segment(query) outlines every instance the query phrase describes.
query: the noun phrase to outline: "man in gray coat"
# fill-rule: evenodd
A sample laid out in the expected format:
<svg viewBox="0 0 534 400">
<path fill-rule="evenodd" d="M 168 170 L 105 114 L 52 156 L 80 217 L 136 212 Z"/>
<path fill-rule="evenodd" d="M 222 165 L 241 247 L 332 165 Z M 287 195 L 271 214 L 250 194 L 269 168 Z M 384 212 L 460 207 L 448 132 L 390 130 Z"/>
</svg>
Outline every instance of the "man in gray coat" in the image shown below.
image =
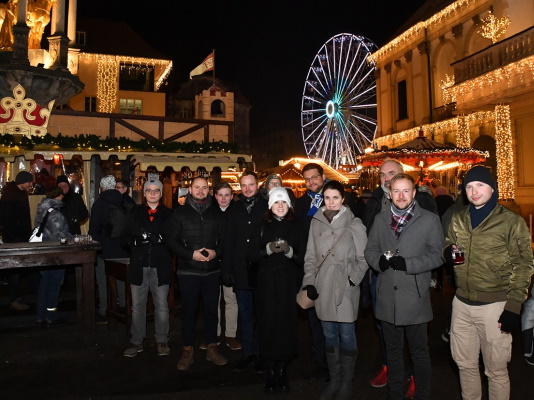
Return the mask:
<svg viewBox="0 0 534 400">
<path fill-rule="evenodd" d="M 414 370 L 416 384 L 415 399 L 430 399 L 431 371 L 427 332 L 427 322 L 433 319 L 430 297 L 431 270 L 441 265 L 441 250 L 444 240 L 439 217 L 435 214 L 421 208 L 415 199 L 416 190 L 413 177 L 404 173 L 399 173 L 391 179 L 391 207 L 377 215 L 369 236 L 365 252 L 365 256 L 369 265 L 378 272 L 376 316 L 381 322 L 388 355 L 388 387 L 390 399 L 404 399 L 404 365 L 403 356 L 404 334 L 408 341 Z"/>
</svg>

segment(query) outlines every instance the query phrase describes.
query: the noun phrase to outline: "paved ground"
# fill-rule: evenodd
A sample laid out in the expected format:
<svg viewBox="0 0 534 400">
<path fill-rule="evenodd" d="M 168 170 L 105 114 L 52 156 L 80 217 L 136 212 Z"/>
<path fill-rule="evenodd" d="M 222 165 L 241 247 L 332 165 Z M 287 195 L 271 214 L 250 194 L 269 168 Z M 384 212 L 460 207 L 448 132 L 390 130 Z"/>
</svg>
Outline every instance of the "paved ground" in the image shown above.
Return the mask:
<svg viewBox="0 0 534 400">
<path fill-rule="evenodd" d="M 263 393 L 263 377 L 250 370 L 238 373 L 232 371 L 232 364 L 238 361 L 240 354 L 225 347 L 221 350 L 231 361 L 230 365 L 217 367 L 205 360 L 205 352 L 195 347 L 195 362 L 190 371 L 182 372 L 175 370 L 180 353 L 180 325 L 177 318 L 172 318 L 170 343 L 171 355 L 167 357 L 157 357 L 155 348 L 151 323 L 144 351 L 132 359 L 121 356 L 130 339 L 124 324 L 97 327 L 97 345 L 85 348 L 80 341 L 76 324 L 74 293 L 68 287 L 62 293 L 61 309 L 72 322 L 66 326 L 54 328 L 39 328 L 34 325 L 35 306 L 31 294 L 24 298 L 33 305 L 28 312 L 16 312 L 9 309 L 5 281 L 0 280 L 0 320 L 0 400 L 26 399 L 91 399 L 95 400 L 150 399 L 164 400 L 169 399 L 205 400 L 210 399 L 254 399 L 266 397 Z M 429 326 L 430 344 L 433 372 L 433 400 L 461 399 L 456 366 L 450 357 L 448 346 L 440 337 L 447 324 L 447 312 L 452 296 L 451 288 L 445 288 L 443 293 L 433 292 L 434 320 Z M 369 309 L 363 309 L 359 316 L 357 334 L 360 353 L 354 380 L 354 398 L 359 400 L 372 399 L 384 399 L 388 396 L 386 388 L 375 389 L 368 384 L 380 363 L 379 349 L 372 316 Z M 299 329 L 300 341 L 298 358 L 290 364 L 289 372 L 292 392 L 279 398 L 316 400 L 325 384 L 307 379 L 314 367 L 306 318 L 302 312 Z M 534 376 L 534 368 L 525 363 L 521 353 L 519 331 L 514 337 L 514 352 L 510 366 L 513 400 L 531 399 L 533 394 L 531 381 Z"/>
</svg>

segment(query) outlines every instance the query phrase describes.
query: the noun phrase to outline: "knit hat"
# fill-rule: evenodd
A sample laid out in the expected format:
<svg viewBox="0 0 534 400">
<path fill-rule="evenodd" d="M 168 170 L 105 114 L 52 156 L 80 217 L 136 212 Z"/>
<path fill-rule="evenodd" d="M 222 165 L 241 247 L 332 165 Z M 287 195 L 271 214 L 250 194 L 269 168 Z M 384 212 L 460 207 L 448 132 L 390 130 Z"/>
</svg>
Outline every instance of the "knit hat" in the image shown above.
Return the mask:
<svg viewBox="0 0 534 400">
<path fill-rule="evenodd" d="M 115 187 L 116 181 L 114 176 L 112 175 L 107 175 L 100 179 L 100 188 L 107 190 L 115 189 Z"/>
<path fill-rule="evenodd" d="M 475 166 L 469 170 L 465 176 L 464 181 L 464 186 L 474 181 L 482 182 L 490 186 L 494 189 L 496 189 L 495 181 L 489 169 L 485 167 L 481 166 Z"/>
<path fill-rule="evenodd" d="M 29 182 L 33 182 L 33 176 L 30 172 L 26 171 L 20 171 L 16 176 L 15 180 L 15 184 L 23 184 Z"/>
<path fill-rule="evenodd" d="M 149 185 L 156 185 L 159 189 L 161 191 L 163 190 L 163 186 L 160 180 L 147 180 L 144 185 L 143 190 L 145 193 Z"/>
<path fill-rule="evenodd" d="M 367 189 L 364 189 L 362 192 L 361 196 L 359 197 L 366 198 L 370 198 L 372 197 L 372 193 L 371 190 Z"/>
<path fill-rule="evenodd" d="M 63 182 L 68 184 L 69 182 L 67 176 L 63 175 L 59 175 L 56 179 L 56 184 L 62 183 Z"/>
<path fill-rule="evenodd" d="M 269 191 L 268 208 L 270 209 L 273 205 L 276 202 L 281 200 L 284 201 L 291 207 L 291 202 L 288 194 L 286 189 L 282 187 L 275 187 Z"/>
<path fill-rule="evenodd" d="M 265 188 L 267 188 L 268 189 L 270 181 L 273 179 L 276 179 L 280 181 L 280 185 L 283 186 L 283 182 L 281 176 L 276 174 L 270 174 L 265 181 Z"/>
<path fill-rule="evenodd" d="M 47 195 L 44 195 L 48 198 L 56 199 L 59 195 L 63 195 L 63 191 L 61 188 L 57 187 L 56 188 L 45 194 Z"/>
</svg>

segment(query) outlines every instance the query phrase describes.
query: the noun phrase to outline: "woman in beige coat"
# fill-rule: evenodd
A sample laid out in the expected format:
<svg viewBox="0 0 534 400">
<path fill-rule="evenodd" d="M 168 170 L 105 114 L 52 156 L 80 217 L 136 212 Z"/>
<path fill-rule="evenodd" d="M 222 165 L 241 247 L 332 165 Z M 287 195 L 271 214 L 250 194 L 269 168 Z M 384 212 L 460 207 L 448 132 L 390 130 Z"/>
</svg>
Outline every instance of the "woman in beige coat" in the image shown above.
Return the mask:
<svg viewBox="0 0 534 400">
<path fill-rule="evenodd" d="M 323 187 L 324 205 L 312 219 L 305 260 L 303 285 L 309 298 L 315 301 L 316 312 L 321 321 L 325 338 L 326 353 L 331 379 L 328 385 L 320 396 L 321 400 L 335 398 L 339 400 L 348 399 L 352 393 L 352 381 L 357 355 L 357 347 L 355 329 L 355 322 L 357 318 L 360 293 L 360 283 L 368 267 L 364 255 L 367 239 L 365 227 L 360 219 L 354 217 L 350 209 L 343 205 L 345 193 L 342 183 L 336 181 L 330 181 Z M 316 268 L 321 264 L 318 273 Z"/>
</svg>

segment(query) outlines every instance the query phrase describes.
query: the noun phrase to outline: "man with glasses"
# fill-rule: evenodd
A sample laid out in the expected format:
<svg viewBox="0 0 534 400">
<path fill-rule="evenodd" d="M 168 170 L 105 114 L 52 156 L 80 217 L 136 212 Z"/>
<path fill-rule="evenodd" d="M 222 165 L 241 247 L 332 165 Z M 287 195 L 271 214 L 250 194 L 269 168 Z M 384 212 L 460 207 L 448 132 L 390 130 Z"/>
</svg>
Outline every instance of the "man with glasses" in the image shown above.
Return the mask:
<svg viewBox="0 0 534 400">
<path fill-rule="evenodd" d="M 137 205 L 136 204 L 132 197 L 129 194 L 129 181 L 125 179 L 117 179 L 116 182 L 115 189 L 119 191 L 123 197 L 123 200 L 125 204 L 130 204 L 133 206 Z"/>
<path fill-rule="evenodd" d="M 269 193 L 270 190 L 276 187 L 284 187 L 281 175 L 275 174 L 270 174 L 266 179 L 263 185 L 263 187 L 260 191 L 263 197 L 268 201 Z M 291 205 L 294 207 L 296 199 L 294 194 L 291 189 L 286 189 L 287 192 L 291 201 Z"/>
</svg>

